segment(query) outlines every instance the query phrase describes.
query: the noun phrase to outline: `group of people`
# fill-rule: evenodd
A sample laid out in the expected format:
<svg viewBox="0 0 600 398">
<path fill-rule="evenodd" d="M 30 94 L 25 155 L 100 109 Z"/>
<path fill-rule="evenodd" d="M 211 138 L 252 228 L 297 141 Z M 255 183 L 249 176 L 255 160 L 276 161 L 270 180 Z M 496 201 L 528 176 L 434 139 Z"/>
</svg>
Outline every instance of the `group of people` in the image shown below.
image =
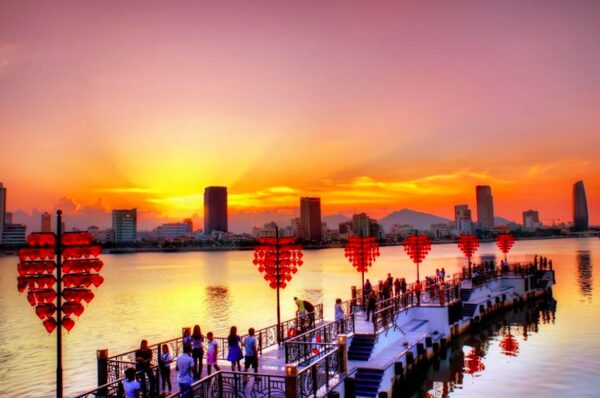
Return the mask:
<svg viewBox="0 0 600 398">
<path fill-rule="evenodd" d="M 199 325 L 195 325 L 192 332 L 188 329 L 184 330 L 183 341 L 183 354 L 173 358 L 167 343 L 161 346 L 161 354 L 158 361 L 161 381 L 161 388 L 163 392 L 172 393 L 171 372 L 171 364 L 175 362 L 175 368 L 178 373 L 177 378 L 182 397 L 191 396 L 191 386 L 194 381 L 201 379 L 206 347 L 207 376 L 211 374 L 213 368 L 217 371 L 221 370 L 218 364 L 219 345 L 212 332 L 207 333 L 205 338 Z M 139 349 L 135 351 L 136 368 L 128 368 L 125 372 L 125 379 L 121 385 L 124 398 L 138 398 L 147 376 L 150 390 L 154 392 L 156 381 L 151 366 L 153 354 L 146 340 L 142 340 Z M 236 326 L 232 326 L 227 338 L 228 348 L 227 360 L 231 363 L 231 371 L 242 371 L 241 362 L 244 358 L 244 372 L 253 367 L 254 373 L 258 373 L 258 348 L 254 328 L 250 328 L 246 337 L 242 340 L 238 334 Z M 142 382 L 136 381 L 136 375 L 139 371 L 142 376 Z"/>
<path fill-rule="evenodd" d="M 374 288 L 369 279 L 367 279 L 363 287 L 364 299 L 366 301 L 367 315 L 368 322 L 376 310 L 378 302 L 387 300 L 393 297 L 403 302 L 404 306 L 408 305 L 408 299 L 411 294 L 416 298 L 416 304 L 420 306 L 421 298 L 421 293 L 425 289 L 435 294 L 432 288 L 437 285 L 443 286 L 446 276 L 445 268 L 437 269 L 434 275 L 426 276 L 423 282 L 417 280 L 414 284 L 408 285 L 405 278 L 394 278 L 389 272 L 385 281 L 380 280 L 376 289 Z"/>
</svg>

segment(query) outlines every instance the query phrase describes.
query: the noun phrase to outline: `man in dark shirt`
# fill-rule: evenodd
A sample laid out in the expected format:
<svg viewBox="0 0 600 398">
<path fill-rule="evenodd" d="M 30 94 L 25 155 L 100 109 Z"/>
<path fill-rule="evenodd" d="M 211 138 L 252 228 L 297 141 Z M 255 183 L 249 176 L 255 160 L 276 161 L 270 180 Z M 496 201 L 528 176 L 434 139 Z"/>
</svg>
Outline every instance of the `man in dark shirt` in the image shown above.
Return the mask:
<svg viewBox="0 0 600 398">
<path fill-rule="evenodd" d="M 136 370 L 143 373 L 148 376 L 149 382 L 149 387 L 150 391 L 154 391 L 154 376 L 151 368 L 152 354 L 153 356 L 152 350 L 148 347 L 148 343 L 146 339 L 142 340 L 140 345 L 140 349 L 136 350 L 135 354 L 136 360 Z M 145 376 L 143 376 L 143 385 L 145 390 Z"/>
</svg>

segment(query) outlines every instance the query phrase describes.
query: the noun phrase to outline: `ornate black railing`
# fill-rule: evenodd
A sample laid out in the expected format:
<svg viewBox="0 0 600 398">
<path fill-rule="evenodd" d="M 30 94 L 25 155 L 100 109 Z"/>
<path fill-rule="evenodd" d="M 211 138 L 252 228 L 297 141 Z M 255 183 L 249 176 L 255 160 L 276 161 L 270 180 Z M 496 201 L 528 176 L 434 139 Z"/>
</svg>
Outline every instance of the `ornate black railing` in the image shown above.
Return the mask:
<svg viewBox="0 0 600 398">
<path fill-rule="evenodd" d="M 351 313 L 336 321 L 327 323 L 321 326 L 287 340 L 284 344 L 285 356 L 285 363 L 287 364 L 304 362 L 310 359 L 313 355 L 313 350 L 308 348 L 310 344 L 327 343 L 335 342 L 338 335 L 343 334 L 354 333 L 355 329 L 355 314 Z"/>
<path fill-rule="evenodd" d="M 196 382 L 191 387 L 191 391 L 185 393 L 177 392 L 168 396 L 168 398 L 242 398 L 248 397 L 257 398 L 286 398 L 286 379 L 283 375 L 261 374 L 225 371 L 219 371 Z"/>
<path fill-rule="evenodd" d="M 330 350 L 321 358 L 317 361 L 305 367 L 299 371 L 297 377 L 298 397 L 303 398 L 325 396 L 330 387 L 336 384 L 340 379 L 339 347 L 336 346 Z"/>
<path fill-rule="evenodd" d="M 125 396 L 122 387 L 122 382 L 126 378 L 122 377 L 108 383 L 76 396 L 75 398 L 119 398 Z M 147 375 L 142 372 L 137 372 L 136 377 L 137 381 L 139 381 L 142 387 L 140 394 L 140 398 L 153 398 L 159 396 L 160 374 L 158 366 L 153 366 L 151 369 L 155 381 L 152 389 L 150 385 L 150 381 L 147 376 Z M 129 364 L 124 368 L 135 367 L 134 365 Z"/>
</svg>

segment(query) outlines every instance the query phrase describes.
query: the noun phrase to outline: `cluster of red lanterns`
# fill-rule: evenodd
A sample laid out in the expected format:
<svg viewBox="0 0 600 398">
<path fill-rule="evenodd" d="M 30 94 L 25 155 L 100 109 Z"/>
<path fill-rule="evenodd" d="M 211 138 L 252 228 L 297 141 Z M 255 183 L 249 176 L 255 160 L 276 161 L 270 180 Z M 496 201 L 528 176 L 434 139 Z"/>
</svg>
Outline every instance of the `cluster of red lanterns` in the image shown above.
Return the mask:
<svg viewBox="0 0 600 398">
<path fill-rule="evenodd" d="M 515 240 L 512 234 L 508 233 L 502 233 L 498 235 L 496 239 L 496 243 L 498 247 L 504 254 L 506 260 L 506 255 L 511 249 L 515 242 Z"/>
<path fill-rule="evenodd" d="M 482 358 L 479 354 L 476 348 L 472 348 L 465 358 L 465 370 L 464 368 L 465 373 L 473 375 L 474 374 L 481 372 L 485 369 L 485 365 L 482 360 Z"/>
<path fill-rule="evenodd" d="M 295 238 L 284 237 L 278 238 L 263 238 L 259 239 L 259 245 L 255 247 L 253 264 L 258 267 L 258 271 L 264 274 L 264 279 L 269 282 L 269 286 L 274 289 L 286 287 L 288 282 L 292 280 L 292 275 L 296 273 L 298 269 L 303 263 L 302 259 L 303 255 L 300 245 L 295 245 Z"/>
<path fill-rule="evenodd" d="M 424 260 L 431 249 L 431 242 L 429 238 L 425 235 L 413 235 L 406 238 L 403 243 L 404 249 L 407 254 L 417 266 L 417 280 L 420 280 L 419 273 L 419 264 Z"/>
<path fill-rule="evenodd" d="M 362 237 L 354 236 L 349 238 L 345 248 L 345 256 L 358 272 L 368 272 L 368 270 L 376 259 L 380 254 L 378 243 L 374 237 Z"/>
<path fill-rule="evenodd" d="M 17 267 L 18 272 L 17 283 L 18 291 L 23 292 L 28 288 L 27 299 L 31 306 L 35 307 L 36 315 L 41 319 L 46 330 L 51 333 L 57 328 L 56 316 L 62 316 L 62 324 L 68 332 L 74 327 L 75 323 L 71 317 L 72 315 L 79 316 L 84 312 L 82 301 L 88 303 L 94 298 L 94 293 L 88 288 L 92 286 L 99 287 L 105 279 L 97 273 L 103 266 L 102 261 L 97 258 L 101 251 L 101 246 L 92 245 L 92 235 L 87 232 L 69 232 L 62 235 L 61 242 L 64 247 L 59 251 L 56 235 L 52 233 L 33 233 L 27 237 L 28 247 L 20 249 L 19 254 L 20 262 Z M 62 305 L 60 310 L 65 315 L 56 314 L 57 310 L 55 302 L 58 293 L 55 289 L 57 282 L 57 276 L 55 276 L 56 264 L 54 259 L 57 255 L 64 259 L 61 269 L 63 274 L 58 286 L 65 301 Z"/>
<path fill-rule="evenodd" d="M 470 261 L 474 254 L 480 246 L 480 241 L 476 235 L 461 235 L 458 242 L 458 245 L 460 249 L 469 260 Z"/>
</svg>

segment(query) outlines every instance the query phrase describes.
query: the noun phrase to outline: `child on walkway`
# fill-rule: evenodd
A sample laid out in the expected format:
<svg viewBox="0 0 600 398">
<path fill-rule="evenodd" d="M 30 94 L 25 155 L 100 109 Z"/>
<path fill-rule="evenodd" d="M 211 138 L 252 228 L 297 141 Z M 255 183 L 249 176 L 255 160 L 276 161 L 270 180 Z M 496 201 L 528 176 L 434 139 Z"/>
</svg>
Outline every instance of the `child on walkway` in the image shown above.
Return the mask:
<svg viewBox="0 0 600 398">
<path fill-rule="evenodd" d="M 218 343 L 214 340 L 212 331 L 207 334 L 208 343 L 207 344 L 207 374 L 210 375 L 211 373 L 211 367 L 214 366 L 215 370 L 219 372 L 220 368 L 217 363 L 218 353 Z"/>
</svg>

